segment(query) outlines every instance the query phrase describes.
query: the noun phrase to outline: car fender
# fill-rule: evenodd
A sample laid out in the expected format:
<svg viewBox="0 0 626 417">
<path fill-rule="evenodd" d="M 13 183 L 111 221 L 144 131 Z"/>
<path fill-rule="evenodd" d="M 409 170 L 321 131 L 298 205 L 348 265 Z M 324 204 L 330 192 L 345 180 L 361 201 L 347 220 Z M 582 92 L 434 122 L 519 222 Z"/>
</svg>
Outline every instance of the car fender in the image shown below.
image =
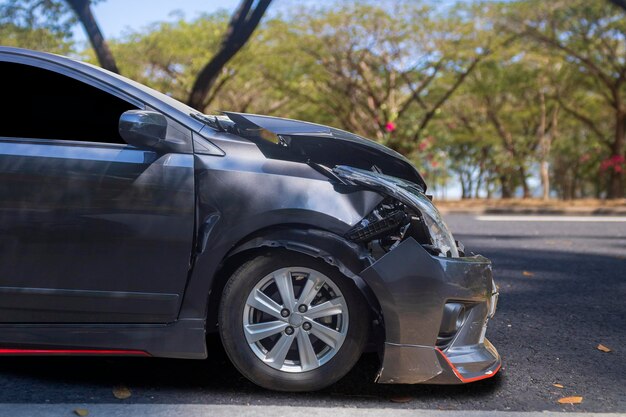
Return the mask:
<svg viewBox="0 0 626 417">
<path fill-rule="evenodd" d="M 367 255 L 357 245 L 344 240 L 342 236 L 373 209 L 384 198 L 376 192 L 338 184 L 308 165 L 296 162 L 265 159 L 255 145 L 245 141 L 233 140 L 216 140 L 227 156 L 195 155 L 196 217 L 196 232 L 190 264 L 190 271 L 179 318 L 195 318 L 206 317 L 211 292 L 221 267 L 229 256 L 250 248 L 276 246 L 298 251 L 321 258 L 334 265 L 359 285 L 358 273 L 369 265 Z"/>
</svg>

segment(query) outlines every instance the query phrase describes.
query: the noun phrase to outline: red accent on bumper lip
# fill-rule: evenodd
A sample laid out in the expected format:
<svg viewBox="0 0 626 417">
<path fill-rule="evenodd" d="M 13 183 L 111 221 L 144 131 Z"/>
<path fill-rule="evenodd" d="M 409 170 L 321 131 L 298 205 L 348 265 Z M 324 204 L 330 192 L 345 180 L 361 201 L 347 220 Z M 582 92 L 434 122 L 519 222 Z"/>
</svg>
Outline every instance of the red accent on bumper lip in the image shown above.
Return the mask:
<svg viewBox="0 0 626 417">
<path fill-rule="evenodd" d="M 451 368 L 455 375 L 460 381 L 464 383 L 468 383 L 477 381 L 493 377 L 497 374 L 501 367 L 501 362 L 495 370 L 488 374 L 481 375 L 476 377 L 468 378 L 464 378 L 454 365 L 442 351 L 438 347 L 436 349 L 442 356 Z"/>
<path fill-rule="evenodd" d="M 150 354 L 144 351 L 136 350 L 105 350 L 83 349 L 0 349 L 0 355 L 76 355 L 108 355 L 137 356 L 151 356 Z"/>
</svg>

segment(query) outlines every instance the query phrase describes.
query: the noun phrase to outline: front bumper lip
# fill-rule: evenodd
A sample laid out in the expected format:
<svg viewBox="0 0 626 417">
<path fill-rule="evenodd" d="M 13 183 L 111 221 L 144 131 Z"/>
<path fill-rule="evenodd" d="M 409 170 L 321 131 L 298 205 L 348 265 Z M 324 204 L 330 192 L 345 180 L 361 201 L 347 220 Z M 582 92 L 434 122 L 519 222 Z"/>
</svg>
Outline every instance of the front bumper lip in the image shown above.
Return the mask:
<svg viewBox="0 0 626 417">
<path fill-rule="evenodd" d="M 484 336 L 488 319 L 494 314 L 497 300 L 497 294 L 492 276 L 491 261 L 481 256 L 458 258 L 448 258 L 432 256 L 410 237 L 360 274 L 375 294 L 381 306 L 385 330 L 385 340 L 382 366 L 377 379 L 379 383 L 417 383 L 456 384 L 470 382 L 491 377 L 499 371 L 502 362 L 498 352 Z M 445 346 L 436 347 L 445 304 L 450 301 L 466 303 L 470 308 L 470 312 L 451 343 Z"/>
<path fill-rule="evenodd" d="M 459 358 L 451 355 L 447 355 L 441 350 L 437 348 L 436 349 L 440 357 L 445 363 L 442 367 L 442 369 L 448 368 L 454 375 L 460 383 L 469 383 L 489 378 L 495 376 L 501 368 L 501 358 L 495 348 L 486 338 L 483 343 L 472 348 Z M 469 357 L 469 363 L 463 360 L 463 356 Z M 442 374 L 449 376 L 449 372 L 442 372 Z"/>
</svg>

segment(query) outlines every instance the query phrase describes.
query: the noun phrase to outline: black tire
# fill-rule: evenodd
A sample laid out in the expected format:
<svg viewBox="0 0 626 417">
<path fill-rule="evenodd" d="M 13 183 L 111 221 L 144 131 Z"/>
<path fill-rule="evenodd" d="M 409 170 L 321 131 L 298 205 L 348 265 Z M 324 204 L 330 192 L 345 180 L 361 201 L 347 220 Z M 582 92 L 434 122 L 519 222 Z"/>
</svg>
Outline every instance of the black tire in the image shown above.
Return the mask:
<svg viewBox="0 0 626 417">
<path fill-rule="evenodd" d="M 224 289 L 219 309 L 219 329 L 222 342 L 228 356 L 239 372 L 252 382 L 267 389 L 296 392 L 319 390 L 333 384 L 347 374 L 360 357 L 367 341 L 369 324 L 369 313 L 363 297 L 353 281 L 343 275 L 334 267 L 318 259 L 296 252 L 284 250 L 273 250 L 250 259 L 238 268 L 229 279 Z M 343 342 L 332 358 L 317 368 L 302 372 L 286 372 L 269 366 L 253 352 L 247 341 L 244 333 L 243 316 L 248 296 L 257 284 L 270 273 L 286 267 L 303 267 L 312 269 L 325 275 L 339 288 L 345 300 L 350 318 L 345 338 Z"/>
</svg>

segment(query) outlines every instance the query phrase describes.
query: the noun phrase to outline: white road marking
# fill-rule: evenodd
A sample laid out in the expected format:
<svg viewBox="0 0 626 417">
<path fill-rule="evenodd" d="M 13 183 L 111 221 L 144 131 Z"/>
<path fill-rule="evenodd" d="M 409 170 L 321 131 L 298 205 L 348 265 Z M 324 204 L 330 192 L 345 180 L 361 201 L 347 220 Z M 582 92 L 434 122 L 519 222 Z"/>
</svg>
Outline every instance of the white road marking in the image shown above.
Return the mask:
<svg viewBox="0 0 626 417">
<path fill-rule="evenodd" d="M 626 216 L 571 216 L 549 215 L 482 215 L 476 217 L 477 220 L 482 221 L 496 221 L 519 222 L 626 222 Z"/>
<path fill-rule="evenodd" d="M 340 406 L 334 407 L 263 406 L 257 405 L 252 406 L 236 405 L 159 404 L 0 404 L 0 415 L 15 417 L 35 417 L 76 416 L 73 410 L 82 409 L 88 410 L 90 416 L 107 417 L 207 417 L 247 417 L 266 416 L 270 415 L 274 417 L 328 417 L 329 413 L 336 417 L 495 417 L 499 416 L 512 417 L 562 417 L 564 413 L 543 411 L 531 412 L 499 411 L 461 411 L 453 410 L 447 411 L 431 410 L 387 408 L 349 408 Z M 624 417 L 624 413 L 587 413 L 569 412 L 575 408 L 569 407 L 563 407 L 563 411 L 568 411 L 567 417 Z"/>
</svg>

